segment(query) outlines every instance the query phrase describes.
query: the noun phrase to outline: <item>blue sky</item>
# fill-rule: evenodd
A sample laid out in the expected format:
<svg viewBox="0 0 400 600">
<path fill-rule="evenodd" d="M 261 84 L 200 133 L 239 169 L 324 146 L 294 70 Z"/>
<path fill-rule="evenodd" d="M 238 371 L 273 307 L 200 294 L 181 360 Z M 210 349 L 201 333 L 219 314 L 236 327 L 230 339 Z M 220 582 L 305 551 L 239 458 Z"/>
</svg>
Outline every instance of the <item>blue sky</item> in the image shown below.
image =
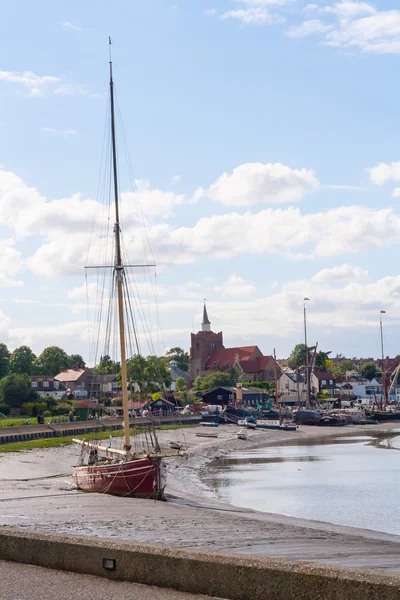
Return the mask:
<svg viewBox="0 0 400 600">
<path fill-rule="evenodd" d="M 160 351 L 174 344 L 188 348 L 190 331 L 199 327 L 202 299 L 206 296 L 213 328 L 224 331 L 226 345 L 256 343 L 267 354 L 275 347 L 279 356 L 286 356 L 302 336 L 302 299 L 308 295 L 310 339 L 324 349 L 351 355 L 379 355 L 379 309 L 385 308 L 385 346 L 388 354 L 397 354 L 400 317 L 398 252 L 400 239 L 400 158 L 396 133 L 400 125 L 398 67 L 400 52 L 400 11 L 393 0 L 374 2 L 278 0 L 145 0 L 62 2 L 16 0 L 2 8 L 0 40 L 0 338 L 12 348 L 27 342 L 36 352 L 53 343 L 89 358 L 84 267 L 93 214 L 101 215 L 101 197 L 96 196 L 108 98 L 108 34 L 112 37 L 116 88 L 139 194 L 125 195 L 126 240 L 131 260 L 142 259 L 141 224 L 133 216 L 140 202 L 158 268 L 159 312 L 163 335 L 156 331 L 152 292 L 143 277 L 137 275 Z M 131 190 L 128 172 L 121 160 L 121 192 Z"/>
</svg>

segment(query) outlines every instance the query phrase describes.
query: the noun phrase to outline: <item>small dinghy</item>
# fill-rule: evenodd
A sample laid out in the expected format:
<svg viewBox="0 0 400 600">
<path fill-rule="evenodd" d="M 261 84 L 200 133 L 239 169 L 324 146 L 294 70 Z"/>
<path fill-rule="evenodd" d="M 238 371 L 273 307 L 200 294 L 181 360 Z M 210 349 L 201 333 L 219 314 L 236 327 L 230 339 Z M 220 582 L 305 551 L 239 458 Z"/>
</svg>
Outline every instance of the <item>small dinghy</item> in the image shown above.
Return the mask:
<svg viewBox="0 0 400 600">
<path fill-rule="evenodd" d="M 204 431 L 196 433 L 196 436 L 201 437 L 213 438 L 217 438 L 218 437 L 218 433 L 209 431 Z"/>
<path fill-rule="evenodd" d="M 174 441 L 170 441 L 169 444 L 170 448 L 173 449 L 179 450 L 183 450 L 183 445 L 179 443 Z"/>
<path fill-rule="evenodd" d="M 256 429 L 257 427 L 257 419 L 254 417 L 246 417 L 244 421 L 245 428 L 246 427 L 250 429 Z"/>
<path fill-rule="evenodd" d="M 236 434 L 237 439 L 246 440 L 247 438 L 247 433 L 242 430 L 239 430 Z"/>
</svg>

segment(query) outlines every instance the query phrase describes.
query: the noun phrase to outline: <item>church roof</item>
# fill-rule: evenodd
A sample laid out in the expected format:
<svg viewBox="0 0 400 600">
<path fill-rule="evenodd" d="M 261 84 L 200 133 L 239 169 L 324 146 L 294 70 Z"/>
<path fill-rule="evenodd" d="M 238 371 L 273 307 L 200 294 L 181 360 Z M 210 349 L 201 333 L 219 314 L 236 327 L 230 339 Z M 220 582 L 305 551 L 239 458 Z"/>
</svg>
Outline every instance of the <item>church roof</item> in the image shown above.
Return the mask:
<svg viewBox="0 0 400 600">
<path fill-rule="evenodd" d="M 206 305 L 204 302 L 203 312 L 203 316 L 202 325 L 207 324 L 211 324 L 211 322 L 209 320 L 206 307 Z"/>
<path fill-rule="evenodd" d="M 257 348 L 257 346 L 243 346 L 245 347 L 223 348 L 216 348 L 211 354 L 207 362 L 207 368 L 210 368 L 218 366 L 225 368 L 233 366 L 237 354 L 238 356 L 240 365 L 245 373 L 253 373 L 261 371 L 265 369 L 272 358 L 271 356 L 260 356 L 256 358 L 252 358 L 253 353 Z"/>
</svg>

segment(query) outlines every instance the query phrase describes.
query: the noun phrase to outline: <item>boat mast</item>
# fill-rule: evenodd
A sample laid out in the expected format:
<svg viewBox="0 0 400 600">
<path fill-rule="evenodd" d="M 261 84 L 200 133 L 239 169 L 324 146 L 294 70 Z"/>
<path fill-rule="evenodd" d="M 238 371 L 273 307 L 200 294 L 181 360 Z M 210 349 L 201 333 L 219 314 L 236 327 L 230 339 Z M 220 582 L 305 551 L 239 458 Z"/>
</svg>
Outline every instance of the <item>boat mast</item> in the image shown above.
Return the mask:
<svg viewBox="0 0 400 600">
<path fill-rule="evenodd" d="M 124 447 L 128 458 L 131 449 L 129 429 L 128 396 L 126 361 L 125 327 L 124 320 L 123 291 L 123 284 L 124 268 L 122 262 L 119 214 L 119 201 L 117 171 L 116 141 L 115 130 L 114 91 L 111 51 L 111 38 L 109 38 L 110 60 L 109 59 L 110 71 L 110 91 L 111 113 L 112 154 L 114 191 L 115 209 L 115 223 L 114 227 L 115 243 L 115 249 L 116 253 L 114 266 L 117 284 L 118 309 L 120 340 L 121 370 L 121 378 L 123 409 L 123 415 Z"/>
</svg>

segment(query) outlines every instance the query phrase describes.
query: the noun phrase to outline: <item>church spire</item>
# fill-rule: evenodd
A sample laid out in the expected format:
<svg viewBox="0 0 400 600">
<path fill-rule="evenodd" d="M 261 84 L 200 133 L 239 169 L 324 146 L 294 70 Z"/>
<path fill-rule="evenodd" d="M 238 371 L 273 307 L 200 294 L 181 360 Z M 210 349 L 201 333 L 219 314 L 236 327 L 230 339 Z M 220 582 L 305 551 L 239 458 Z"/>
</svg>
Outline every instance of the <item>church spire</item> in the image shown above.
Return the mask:
<svg viewBox="0 0 400 600">
<path fill-rule="evenodd" d="M 211 323 L 209 320 L 207 312 L 206 305 L 205 301 L 204 300 L 203 315 L 203 319 L 201 324 L 202 326 L 202 331 L 211 331 L 210 327 Z"/>
</svg>

